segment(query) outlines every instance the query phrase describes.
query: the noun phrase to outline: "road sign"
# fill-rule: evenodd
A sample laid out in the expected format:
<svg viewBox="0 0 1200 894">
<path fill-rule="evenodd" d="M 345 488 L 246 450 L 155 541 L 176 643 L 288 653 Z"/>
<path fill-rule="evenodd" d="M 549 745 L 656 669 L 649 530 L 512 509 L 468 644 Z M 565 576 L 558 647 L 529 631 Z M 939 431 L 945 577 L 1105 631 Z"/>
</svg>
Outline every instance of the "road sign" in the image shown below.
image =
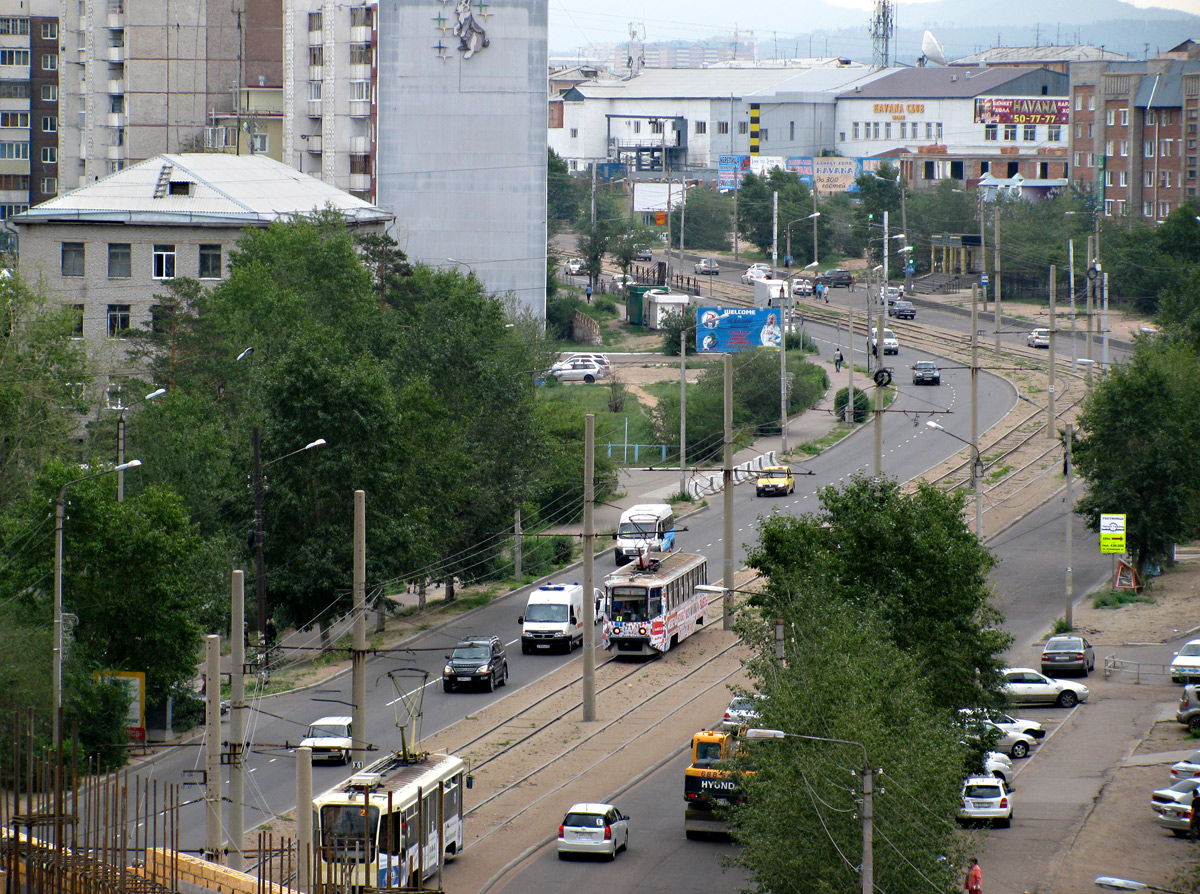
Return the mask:
<svg viewBox="0 0 1200 894">
<path fill-rule="evenodd" d="M 1101 514 L 1100 531 L 1100 553 L 1124 554 L 1127 550 L 1126 541 L 1126 514 Z"/>
<path fill-rule="evenodd" d="M 987 287 L 989 283 L 988 275 L 985 273 L 980 275 L 980 287 Z"/>
</svg>

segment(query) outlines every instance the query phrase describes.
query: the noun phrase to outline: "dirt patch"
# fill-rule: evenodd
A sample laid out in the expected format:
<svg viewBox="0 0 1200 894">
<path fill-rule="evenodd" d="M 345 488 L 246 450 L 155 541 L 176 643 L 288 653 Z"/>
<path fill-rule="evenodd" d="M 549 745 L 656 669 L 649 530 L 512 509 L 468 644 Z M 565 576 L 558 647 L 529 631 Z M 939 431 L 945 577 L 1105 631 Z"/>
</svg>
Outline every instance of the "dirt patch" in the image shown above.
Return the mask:
<svg viewBox="0 0 1200 894">
<path fill-rule="evenodd" d="M 1200 562 L 1186 562 L 1168 570 L 1163 574 L 1150 579 L 1150 585 L 1143 593 L 1154 601 L 1130 603 L 1117 608 L 1095 608 L 1091 599 L 1081 601 L 1074 611 L 1074 621 L 1080 630 L 1087 631 L 1096 646 L 1120 646 L 1134 643 L 1167 642 L 1193 629 L 1200 618 Z"/>
</svg>

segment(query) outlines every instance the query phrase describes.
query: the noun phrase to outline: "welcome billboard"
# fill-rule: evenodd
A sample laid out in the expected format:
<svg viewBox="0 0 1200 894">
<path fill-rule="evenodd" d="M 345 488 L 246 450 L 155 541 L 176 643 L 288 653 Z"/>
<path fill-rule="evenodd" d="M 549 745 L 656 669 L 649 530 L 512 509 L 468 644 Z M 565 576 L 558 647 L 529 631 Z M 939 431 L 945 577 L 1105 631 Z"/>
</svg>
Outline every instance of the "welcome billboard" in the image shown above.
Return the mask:
<svg viewBox="0 0 1200 894">
<path fill-rule="evenodd" d="M 707 307 L 697 309 L 696 328 L 696 351 L 703 353 L 732 353 L 764 347 L 781 348 L 782 333 L 778 312 L 772 309 Z"/>
</svg>

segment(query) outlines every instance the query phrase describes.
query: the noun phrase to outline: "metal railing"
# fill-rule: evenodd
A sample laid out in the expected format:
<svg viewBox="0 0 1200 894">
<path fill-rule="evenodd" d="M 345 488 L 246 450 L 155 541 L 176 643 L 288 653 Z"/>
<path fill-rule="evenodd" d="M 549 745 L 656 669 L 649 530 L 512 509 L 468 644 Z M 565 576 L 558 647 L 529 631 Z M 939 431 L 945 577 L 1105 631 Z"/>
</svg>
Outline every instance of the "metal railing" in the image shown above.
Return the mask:
<svg viewBox="0 0 1200 894">
<path fill-rule="evenodd" d="M 1146 663 L 1120 658 L 1114 653 L 1103 657 L 1103 671 L 1105 679 L 1109 679 L 1115 673 L 1134 673 L 1134 684 L 1141 684 L 1143 675 L 1150 677 L 1170 677 L 1170 666 L 1159 663 Z"/>
</svg>

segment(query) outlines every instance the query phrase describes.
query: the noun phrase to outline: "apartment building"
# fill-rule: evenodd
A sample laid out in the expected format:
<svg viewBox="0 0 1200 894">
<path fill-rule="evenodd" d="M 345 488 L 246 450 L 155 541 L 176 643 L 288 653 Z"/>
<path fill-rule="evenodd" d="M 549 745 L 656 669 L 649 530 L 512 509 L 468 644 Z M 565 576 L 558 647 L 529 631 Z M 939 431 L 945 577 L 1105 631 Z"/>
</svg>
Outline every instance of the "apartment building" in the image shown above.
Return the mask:
<svg viewBox="0 0 1200 894">
<path fill-rule="evenodd" d="M 1161 222 L 1184 201 L 1196 199 L 1200 118 L 1200 48 L 1189 41 L 1182 53 L 1136 62 L 1114 62 L 1073 65 L 1071 69 L 1071 149 L 1075 181 L 1096 195 L 1106 216 L 1137 216 Z"/>
</svg>

